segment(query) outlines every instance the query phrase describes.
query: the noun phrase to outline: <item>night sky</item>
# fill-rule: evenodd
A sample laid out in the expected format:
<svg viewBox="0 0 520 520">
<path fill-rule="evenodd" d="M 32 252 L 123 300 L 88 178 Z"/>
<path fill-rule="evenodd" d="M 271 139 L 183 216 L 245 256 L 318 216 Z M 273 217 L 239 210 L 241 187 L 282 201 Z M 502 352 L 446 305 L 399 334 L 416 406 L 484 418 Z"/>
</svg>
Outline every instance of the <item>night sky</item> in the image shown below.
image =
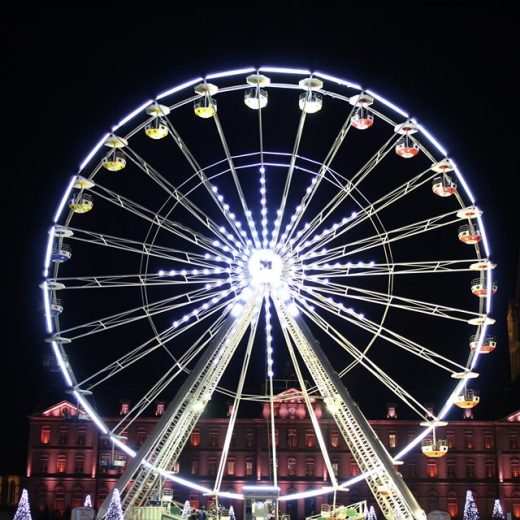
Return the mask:
<svg viewBox="0 0 520 520">
<path fill-rule="evenodd" d="M 317 69 L 361 83 L 404 107 L 442 141 L 466 175 L 485 216 L 499 288 L 494 315 L 498 320 L 493 329 L 500 346 L 482 365 L 484 391 L 496 396 L 509 381 L 505 317 L 509 300 L 514 293 L 518 258 L 518 208 L 515 128 L 519 113 L 516 99 L 520 85 L 513 79 L 520 60 L 511 2 L 494 2 L 492 8 L 481 9 L 468 2 L 422 2 L 418 9 L 413 2 L 387 2 L 385 8 L 368 1 L 361 7 L 324 6 L 325 2 L 290 2 L 280 7 L 258 2 L 244 2 L 233 9 L 216 2 L 205 8 L 193 2 L 185 14 L 166 12 L 160 4 L 145 5 L 130 13 L 123 2 L 110 2 L 102 11 L 76 7 L 66 11 L 39 9 L 3 10 L 0 19 L 4 119 L 3 132 L 3 257 L 4 301 L 2 305 L 3 357 L 0 366 L 0 395 L 2 410 L 0 472 L 23 472 L 26 440 L 26 416 L 65 396 L 61 380 L 43 369 L 42 358 L 47 349 L 39 289 L 48 226 L 69 178 L 100 136 L 115 122 L 147 98 L 164 89 L 207 72 L 250 66 L 275 65 Z"/>
</svg>

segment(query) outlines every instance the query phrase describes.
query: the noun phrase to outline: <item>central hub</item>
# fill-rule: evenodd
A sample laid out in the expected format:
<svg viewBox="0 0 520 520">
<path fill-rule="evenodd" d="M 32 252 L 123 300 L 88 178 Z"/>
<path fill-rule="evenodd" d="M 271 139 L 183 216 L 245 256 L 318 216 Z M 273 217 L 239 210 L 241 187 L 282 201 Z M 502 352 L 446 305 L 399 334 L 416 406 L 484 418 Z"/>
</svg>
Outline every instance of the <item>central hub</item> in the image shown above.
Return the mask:
<svg viewBox="0 0 520 520">
<path fill-rule="evenodd" d="M 269 284 L 275 287 L 279 286 L 281 282 L 281 277 L 283 269 L 283 263 L 281 257 L 270 249 L 262 249 L 258 250 L 254 250 L 250 258 L 248 266 L 253 285 L 265 284 Z"/>
</svg>

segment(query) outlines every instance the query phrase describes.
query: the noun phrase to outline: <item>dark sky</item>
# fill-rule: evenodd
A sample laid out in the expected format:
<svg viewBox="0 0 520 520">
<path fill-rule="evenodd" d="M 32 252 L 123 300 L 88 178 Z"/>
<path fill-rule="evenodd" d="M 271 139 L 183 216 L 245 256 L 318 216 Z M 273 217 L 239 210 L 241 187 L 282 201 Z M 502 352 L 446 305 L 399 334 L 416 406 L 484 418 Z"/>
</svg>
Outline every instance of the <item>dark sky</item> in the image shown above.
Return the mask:
<svg viewBox="0 0 520 520">
<path fill-rule="evenodd" d="M 520 85 L 513 79 L 520 58 L 511 3 L 497 1 L 484 10 L 469 2 L 422 2 L 419 9 L 414 2 L 386 2 L 384 8 L 373 2 L 353 3 L 348 8 L 317 2 L 291 2 L 281 7 L 258 2 L 243 2 L 232 9 L 220 2 L 205 8 L 194 2 L 186 14 L 166 12 L 158 3 L 130 12 L 123 2 L 108 2 L 103 10 L 75 7 L 67 11 L 18 9 L 1 12 L 0 23 L 4 119 L 2 156 L 4 300 L 2 310 L 4 356 L 0 365 L 0 394 L 2 413 L 0 471 L 23 471 L 27 416 L 63 393 L 61 384 L 43 370 L 41 362 L 46 348 L 39 288 L 47 229 L 66 182 L 84 156 L 109 126 L 156 92 L 205 72 L 267 64 L 318 69 L 357 81 L 405 107 L 441 139 L 467 175 L 480 206 L 484 209 L 500 286 L 494 331 L 501 345 L 486 365 L 488 386 L 502 388 L 508 377 L 505 319 L 507 303 L 514 290 L 518 251 L 518 198 L 512 187 L 517 179 L 515 125 L 519 114 L 516 99 Z"/>
</svg>

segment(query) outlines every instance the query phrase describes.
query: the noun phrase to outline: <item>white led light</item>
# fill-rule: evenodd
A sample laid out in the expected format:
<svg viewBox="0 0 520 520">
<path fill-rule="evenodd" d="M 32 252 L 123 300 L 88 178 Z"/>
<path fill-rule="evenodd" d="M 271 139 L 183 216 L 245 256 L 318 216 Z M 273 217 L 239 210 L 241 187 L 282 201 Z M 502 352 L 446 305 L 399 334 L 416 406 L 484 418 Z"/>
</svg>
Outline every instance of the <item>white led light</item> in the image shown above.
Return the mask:
<svg viewBox="0 0 520 520">
<path fill-rule="evenodd" d="M 74 390 L 73 392 L 78 401 L 79 401 L 84 409 L 95 423 L 102 432 L 107 435 L 108 431 L 107 429 L 99 417 L 89 404 L 77 390 Z"/>
<path fill-rule="evenodd" d="M 393 110 L 401 115 L 406 118 L 409 118 L 409 116 L 406 112 L 383 97 L 370 90 L 366 89 L 366 93 L 370 95 Z"/>
<path fill-rule="evenodd" d="M 114 132 L 120 128 L 122 126 L 128 122 L 141 112 L 147 107 L 154 102 L 152 101 L 154 100 L 148 100 L 140 106 L 126 116 L 121 120 L 118 123 L 118 124 L 112 127 L 112 132 Z"/>
<path fill-rule="evenodd" d="M 103 135 L 103 136 L 95 146 L 85 158 L 81 164 L 79 168 L 79 172 L 77 173 L 81 172 L 84 168 L 105 142 L 108 137 L 111 134 L 107 133 Z"/>
<path fill-rule="evenodd" d="M 256 69 L 251 67 L 247 68 L 244 68 L 231 70 L 207 75 L 205 79 L 208 80 L 237 75 L 246 74 L 256 71 Z"/>
<path fill-rule="evenodd" d="M 58 362 L 58 364 L 68 386 L 71 387 L 73 386 L 73 383 L 66 366 L 65 362 L 57 344 L 54 340 L 51 343 L 54 354 Z"/>
<path fill-rule="evenodd" d="M 312 73 L 309 70 L 305 69 L 297 69 L 281 67 L 274 67 L 267 66 L 259 68 L 259 71 L 262 72 L 283 73 L 301 75 L 308 75 Z"/>
<path fill-rule="evenodd" d="M 52 251 L 54 239 L 55 231 L 55 226 L 52 226 L 49 231 L 49 236 L 46 250 L 45 261 L 44 265 L 45 271 L 44 276 L 46 277 L 48 274 L 48 269 L 50 265 Z"/>
<path fill-rule="evenodd" d="M 52 333 L 53 328 L 52 327 L 52 322 L 50 309 L 50 305 L 47 282 L 45 281 L 42 286 L 44 301 L 45 314 L 47 331 L 48 333 Z"/>
<path fill-rule="evenodd" d="M 64 207 L 69 198 L 71 192 L 73 188 L 74 184 L 76 180 L 76 176 L 73 176 L 63 196 L 59 206 L 54 216 L 53 221 L 55 224 L 59 219 L 60 217 Z"/>
<path fill-rule="evenodd" d="M 169 95 L 173 94 L 189 87 L 197 83 L 199 83 L 204 80 L 201 76 L 197 78 L 189 81 L 174 87 L 166 91 L 164 91 L 156 96 L 156 100 L 159 100 Z"/>
<path fill-rule="evenodd" d="M 122 450 L 132 457 L 134 457 L 138 454 L 136 452 L 130 448 L 116 437 L 114 435 L 110 435 L 110 438 L 115 445 L 116 445 Z"/>
</svg>

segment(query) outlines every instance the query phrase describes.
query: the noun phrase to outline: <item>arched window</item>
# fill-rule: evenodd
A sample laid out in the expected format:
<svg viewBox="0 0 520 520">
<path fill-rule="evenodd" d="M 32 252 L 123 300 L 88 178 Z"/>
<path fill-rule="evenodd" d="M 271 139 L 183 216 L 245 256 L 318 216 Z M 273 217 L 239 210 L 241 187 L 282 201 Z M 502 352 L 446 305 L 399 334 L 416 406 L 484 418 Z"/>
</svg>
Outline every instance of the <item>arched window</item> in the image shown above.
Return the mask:
<svg viewBox="0 0 520 520">
<path fill-rule="evenodd" d="M 73 487 L 72 492 L 71 508 L 80 507 L 83 505 L 84 501 L 84 491 L 82 486 L 81 485 L 77 485 Z"/>
<path fill-rule="evenodd" d="M 427 511 L 430 512 L 438 509 L 439 505 L 438 494 L 436 490 L 432 489 L 431 488 L 428 492 L 427 497 Z"/>
<path fill-rule="evenodd" d="M 455 491 L 452 490 L 447 492 L 447 506 L 448 512 L 452 518 L 454 518 L 458 516 L 457 496 Z"/>
<path fill-rule="evenodd" d="M 57 512 L 63 513 L 65 509 L 65 488 L 62 486 L 56 486 L 55 490 L 54 491 L 54 508 L 53 506 L 54 511 L 59 511 Z"/>
<path fill-rule="evenodd" d="M 43 511 L 48 504 L 47 503 L 48 490 L 46 486 L 42 484 L 42 485 L 38 486 L 37 490 L 36 491 L 36 509 L 39 511 Z"/>
</svg>

